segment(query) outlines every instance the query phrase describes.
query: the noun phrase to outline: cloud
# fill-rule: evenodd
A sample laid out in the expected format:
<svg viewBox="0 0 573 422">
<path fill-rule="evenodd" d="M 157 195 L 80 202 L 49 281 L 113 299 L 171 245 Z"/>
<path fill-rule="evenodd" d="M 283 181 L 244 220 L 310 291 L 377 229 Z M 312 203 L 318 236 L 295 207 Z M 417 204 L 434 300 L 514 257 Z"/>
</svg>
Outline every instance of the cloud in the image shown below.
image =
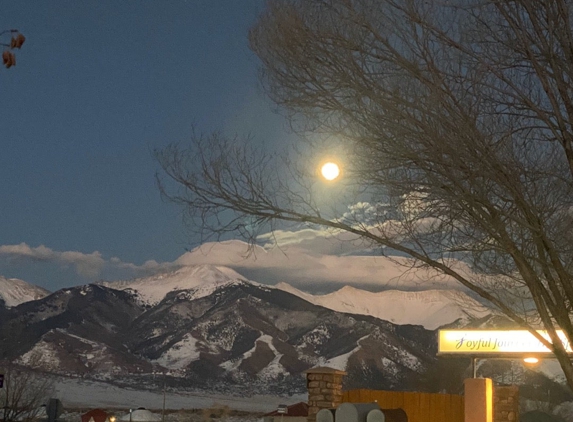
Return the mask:
<svg viewBox="0 0 573 422">
<path fill-rule="evenodd" d="M 366 256 L 362 255 L 339 255 L 326 253 L 335 250 L 347 249 L 346 240 L 336 236 L 328 238 L 326 233 L 317 230 L 311 231 L 306 230 L 299 232 L 279 232 L 266 247 L 256 246 L 249 251 L 245 243 L 238 240 L 205 244 L 183 255 L 174 262 L 180 265 L 210 264 L 230 267 L 247 276 L 251 275 L 256 281 L 270 283 L 282 281 L 306 288 L 334 287 L 342 285 L 356 285 L 380 290 L 392 288 L 411 290 L 434 288 L 458 288 L 459 284 L 450 277 L 442 275 L 430 269 L 414 268 L 412 260 L 402 257 Z M 283 238 L 286 242 L 280 243 Z"/>
<path fill-rule="evenodd" d="M 0 246 L 0 254 L 8 257 L 14 259 L 48 262 L 54 262 L 66 266 L 73 266 L 79 275 L 90 278 L 98 276 L 105 265 L 105 261 L 100 253 L 96 251 L 92 253 L 88 254 L 76 251 L 66 251 L 62 252 L 53 250 L 43 245 L 36 247 L 31 247 L 25 243 L 21 243 L 17 245 L 4 245 Z"/>
<path fill-rule="evenodd" d="M 80 276 L 89 279 L 95 279 L 101 276 L 104 271 L 112 271 L 115 269 L 124 270 L 128 270 L 136 274 L 143 274 L 158 271 L 171 266 L 171 264 L 161 264 L 154 261 L 148 261 L 139 266 L 131 263 L 122 262 L 119 258 L 115 257 L 106 260 L 98 250 L 91 253 L 85 253 L 77 251 L 57 251 L 42 245 L 36 247 L 32 247 L 25 243 L 21 243 L 16 245 L 0 245 L 0 255 L 12 260 L 49 263 L 56 264 L 65 268 L 71 267 Z"/>
<path fill-rule="evenodd" d="M 461 288 L 458 282 L 431 269 L 414 267 L 413 261 L 403 256 L 381 256 L 380 245 L 371 244 L 351 233 L 341 231 L 313 228 L 305 228 L 300 230 L 280 230 L 259 237 L 260 245 L 250 247 L 244 242 L 237 240 L 207 243 L 184 254 L 172 262 L 147 261 L 140 265 L 123 261 L 117 257 L 106 258 L 99 252 L 85 253 L 77 251 L 57 251 L 42 245 L 33 248 L 26 244 L 0 246 L 0 257 L 27 262 L 48 262 L 64 268 L 71 268 L 86 281 L 94 281 L 99 278 L 114 280 L 146 276 L 188 265 L 210 264 L 232 268 L 247 278 L 263 283 L 272 284 L 283 281 L 306 290 L 329 291 L 344 285 L 352 285 L 373 290 L 396 289 L 408 290 Z M 467 274 L 472 273 L 462 262 L 456 262 L 457 268 Z M 368 209 L 368 204 L 363 204 L 359 209 Z"/>
<path fill-rule="evenodd" d="M 259 242 L 263 245 L 265 250 L 269 250 L 277 247 L 285 251 L 290 248 L 304 249 L 306 253 L 313 254 L 342 255 L 367 248 L 372 247 L 372 243 L 352 233 L 340 230 L 314 229 L 307 228 L 295 231 L 277 230 L 273 233 L 268 233 L 258 237 Z"/>
</svg>

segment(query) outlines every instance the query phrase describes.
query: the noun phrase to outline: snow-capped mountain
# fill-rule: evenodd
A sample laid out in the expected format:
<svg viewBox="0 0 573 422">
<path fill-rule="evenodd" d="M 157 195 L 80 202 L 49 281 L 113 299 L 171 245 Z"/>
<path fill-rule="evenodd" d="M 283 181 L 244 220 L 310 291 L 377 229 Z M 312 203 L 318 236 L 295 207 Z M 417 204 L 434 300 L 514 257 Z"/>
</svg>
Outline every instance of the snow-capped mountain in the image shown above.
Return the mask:
<svg viewBox="0 0 573 422">
<path fill-rule="evenodd" d="M 314 295 L 300 290 L 286 283 L 280 283 L 273 287 L 295 295 L 309 302 L 335 311 L 363 315 L 368 315 L 400 325 L 406 324 L 421 325 L 430 330 L 458 321 L 464 323 L 481 318 L 492 312 L 463 292 L 450 290 L 405 291 L 391 290 L 375 293 L 347 286 L 326 295 Z M 156 305 L 170 292 L 185 291 L 189 299 L 197 299 L 210 294 L 216 289 L 247 281 L 254 286 L 258 284 L 245 278 L 230 268 L 210 265 L 184 266 L 175 271 L 135 280 L 104 283 L 105 286 L 134 293 L 143 304 Z"/>
<path fill-rule="evenodd" d="M 186 291 L 192 298 L 197 299 L 209 295 L 219 288 L 237 283 L 246 279 L 233 270 L 227 267 L 208 265 L 198 265 L 196 266 L 186 266 L 174 271 L 153 276 L 133 280 L 114 282 L 106 282 L 102 284 L 115 289 L 128 291 L 134 293 L 143 304 L 150 305 L 155 305 L 165 298 L 168 293 L 178 291 Z M 251 281 L 250 283 L 257 284 Z"/>
<path fill-rule="evenodd" d="M 401 291 L 391 290 L 375 293 L 347 286 L 329 294 L 321 295 L 314 295 L 301 291 L 286 283 L 279 283 L 275 287 L 293 294 L 310 302 L 336 311 L 364 315 L 368 315 L 400 325 L 406 324 L 421 325 L 428 329 L 433 330 L 456 321 L 467 322 L 474 319 L 482 318 L 492 312 L 463 292 L 450 290 Z"/>
<path fill-rule="evenodd" d="M 31 284 L 19 279 L 11 278 L 10 279 L 0 276 L 0 306 L 3 302 L 5 307 L 12 307 L 28 301 L 37 300 L 47 296 L 50 292 L 40 287 Z"/>
<path fill-rule="evenodd" d="M 301 372 L 313 366 L 327 364 L 349 371 L 348 386 L 373 386 L 382 382 L 389 388 L 407 388 L 418 373 L 423 372 L 435 358 L 435 333 L 418 326 L 399 326 L 368 316 L 346 314 L 315 305 L 285 291 L 230 277 L 228 273 L 208 266 L 184 270 L 191 274 L 206 273 L 211 279 L 212 283 L 190 284 L 177 284 L 177 290 L 172 285 L 161 300 L 153 279 L 148 286 L 140 279 L 137 292 L 133 287 L 119 290 L 102 285 L 90 285 L 61 290 L 40 300 L 25 303 L 4 311 L 0 328 L 0 354 L 14 358 L 20 357 L 20 362 L 54 372 L 103 379 L 122 379 L 139 383 L 157 371 L 165 372 L 180 385 L 214 389 L 235 388 L 239 391 L 277 391 L 302 392 L 305 387 Z M 154 299 L 145 304 L 141 302 L 141 297 Z M 181 272 L 174 272 L 172 278 L 183 277 Z"/>
<path fill-rule="evenodd" d="M 305 391 L 303 371 L 313 366 L 324 365 L 346 370 L 345 388 L 412 389 L 433 391 L 459 387 L 469 363 L 447 364 L 448 370 L 444 371 L 444 362 L 436 358 L 436 333 L 430 329 L 446 324 L 501 327 L 509 322 L 490 314 L 467 296 L 449 291 L 404 292 L 390 291 L 375 293 L 347 287 L 327 295 L 310 295 L 285 284 L 272 287 L 249 281 L 227 268 L 200 264 L 157 276 L 122 282 L 87 285 L 64 289 L 48 295 L 40 289 L 37 300 L 26 288 L 29 284 L 0 278 L 0 293 L 10 292 L 9 308 L 0 304 L 0 355 L 26 365 L 62 375 L 105 380 L 136 387 L 152 386 L 164 380 L 172 387 L 206 390 L 237 394 L 264 393 L 268 394 L 301 393 Z"/>
</svg>

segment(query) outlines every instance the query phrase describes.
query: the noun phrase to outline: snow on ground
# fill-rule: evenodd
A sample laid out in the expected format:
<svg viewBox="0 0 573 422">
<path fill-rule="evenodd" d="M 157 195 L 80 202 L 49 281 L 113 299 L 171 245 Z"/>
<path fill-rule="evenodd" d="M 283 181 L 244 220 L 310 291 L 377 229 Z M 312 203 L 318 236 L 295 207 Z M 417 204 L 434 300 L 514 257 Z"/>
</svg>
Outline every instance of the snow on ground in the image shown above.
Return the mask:
<svg viewBox="0 0 573 422">
<path fill-rule="evenodd" d="M 275 287 L 300 297 L 314 304 L 341 312 L 373 316 L 399 325 L 408 324 L 421 325 L 428 329 L 433 330 L 462 318 L 468 318 L 468 314 L 473 317 L 480 318 L 492 312 L 462 292 L 449 290 L 403 291 L 391 290 L 375 293 L 347 286 L 326 295 L 313 295 L 299 290 L 286 283 L 278 283 Z"/>
<path fill-rule="evenodd" d="M 150 409 L 161 409 L 163 405 L 163 393 L 159 391 L 143 391 L 120 387 L 101 382 L 72 379 L 58 378 L 55 383 L 55 392 L 53 397 L 61 400 L 65 408 L 88 408 L 125 409 L 143 407 Z M 168 391 L 165 396 L 165 409 L 196 409 L 220 406 L 227 406 L 231 409 L 249 412 L 269 412 L 276 409 L 279 404 L 293 404 L 307 399 L 306 394 L 296 395 L 289 397 L 283 397 L 260 395 L 249 397 L 239 397 L 193 392 L 176 393 Z"/>
</svg>

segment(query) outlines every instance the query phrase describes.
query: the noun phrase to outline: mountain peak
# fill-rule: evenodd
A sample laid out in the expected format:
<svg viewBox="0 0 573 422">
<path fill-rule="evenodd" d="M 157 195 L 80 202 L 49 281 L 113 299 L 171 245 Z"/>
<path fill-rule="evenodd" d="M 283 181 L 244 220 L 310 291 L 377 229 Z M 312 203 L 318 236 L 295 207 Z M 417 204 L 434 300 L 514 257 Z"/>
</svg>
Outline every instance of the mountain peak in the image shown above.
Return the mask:
<svg viewBox="0 0 573 422">
<path fill-rule="evenodd" d="M 40 299 L 48 295 L 50 292 L 38 286 L 31 284 L 19 279 L 11 278 L 6 278 L 0 275 L 0 300 L 4 302 L 7 307 L 13 307 L 25 302 Z"/>
<path fill-rule="evenodd" d="M 205 265 L 195 265 L 183 266 L 173 271 L 130 281 L 123 281 L 106 283 L 107 286 L 119 290 L 129 290 L 135 293 L 143 303 L 154 305 L 161 301 L 169 292 L 176 291 L 192 291 L 195 299 L 201 297 L 207 296 L 220 287 L 247 282 L 254 284 L 254 282 L 248 281 L 238 273 L 227 267 L 204 264 Z"/>
</svg>

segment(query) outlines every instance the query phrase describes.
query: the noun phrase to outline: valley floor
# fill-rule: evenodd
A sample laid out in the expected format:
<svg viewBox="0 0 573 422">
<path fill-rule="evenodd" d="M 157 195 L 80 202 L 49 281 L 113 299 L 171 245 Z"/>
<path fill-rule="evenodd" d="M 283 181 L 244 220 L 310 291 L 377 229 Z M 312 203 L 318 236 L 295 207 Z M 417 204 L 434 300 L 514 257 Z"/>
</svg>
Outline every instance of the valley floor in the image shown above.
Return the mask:
<svg viewBox="0 0 573 422">
<path fill-rule="evenodd" d="M 184 410 L 172 410 L 166 411 L 165 418 L 165 422 L 254 422 L 261 422 L 263 418 L 263 413 L 259 412 L 226 411 L 220 407 L 215 407 L 210 409 Z M 71 409 L 62 414 L 59 420 L 63 422 L 77 422 L 81 421 L 81 415 L 86 412 L 81 409 Z M 113 415 L 115 409 L 102 409 Z M 154 412 L 161 416 L 160 409 Z"/>
<path fill-rule="evenodd" d="M 58 378 L 55 384 L 55 391 L 53 397 L 58 398 L 62 401 L 64 409 L 83 409 L 87 410 L 95 408 L 114 409 L 118 411 L 118 416 L 128 413 L 129 409 L 136 409 L 140 407 L 157 410 L 163 408 L 163 393 L 159 391 L 147 391 L 115 386 L 108 383 L 83 380 Z M 275 410 L 280 403 L 288 405 L 307 400 L 306 394 L 283 397 L 260 395 L 248 397 L 238 397 L 219 395 L 207 393 L 189 392 L 177 393 L 168 391 L 165 395 L 165 408 L 169 410 L 219 408 L 226 406 L 230 409 L 243 412 L 260 413 L 266 413 Z"/>
</svg>

